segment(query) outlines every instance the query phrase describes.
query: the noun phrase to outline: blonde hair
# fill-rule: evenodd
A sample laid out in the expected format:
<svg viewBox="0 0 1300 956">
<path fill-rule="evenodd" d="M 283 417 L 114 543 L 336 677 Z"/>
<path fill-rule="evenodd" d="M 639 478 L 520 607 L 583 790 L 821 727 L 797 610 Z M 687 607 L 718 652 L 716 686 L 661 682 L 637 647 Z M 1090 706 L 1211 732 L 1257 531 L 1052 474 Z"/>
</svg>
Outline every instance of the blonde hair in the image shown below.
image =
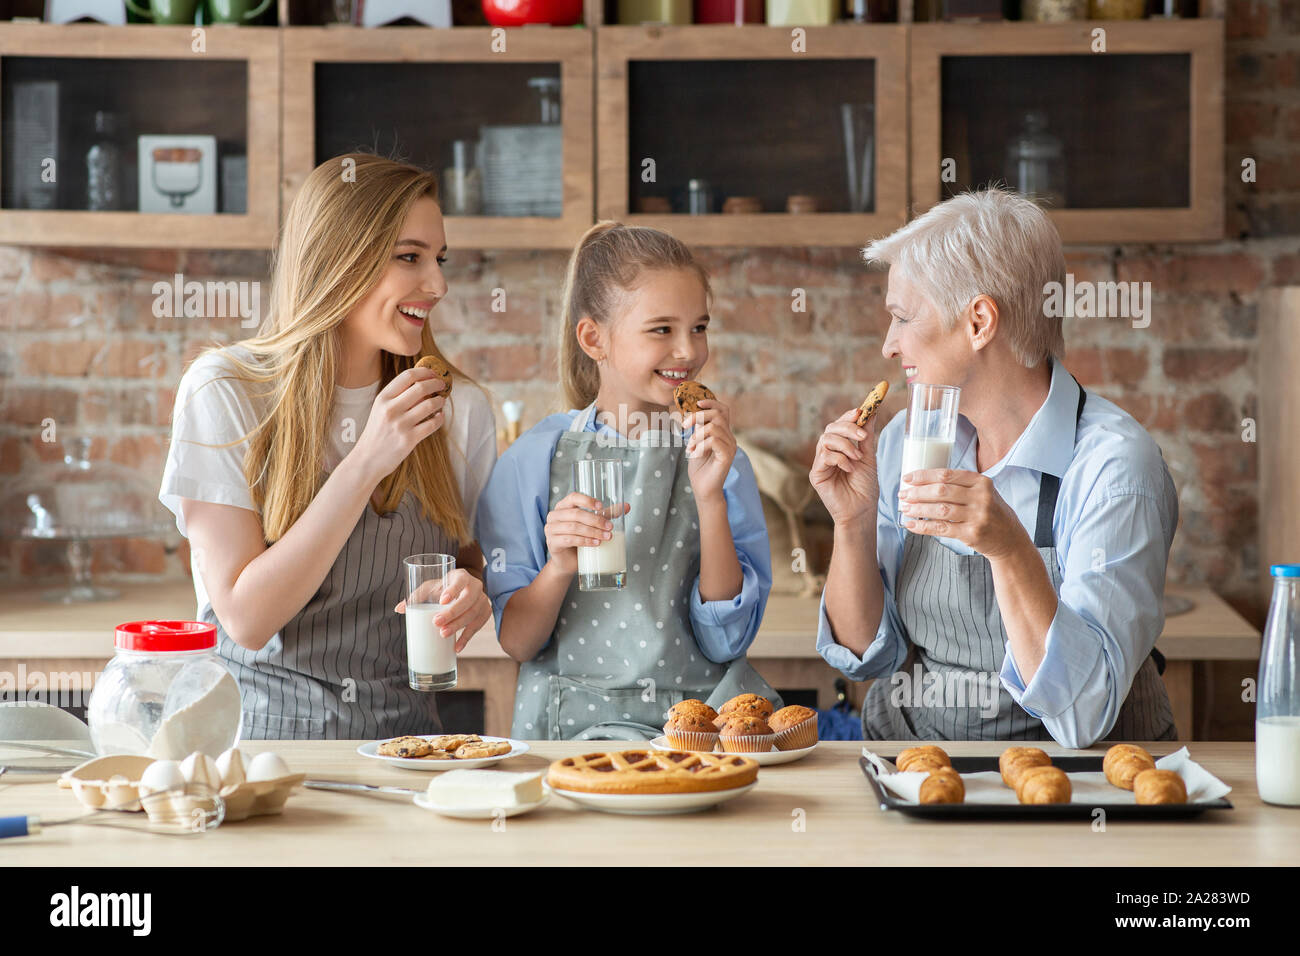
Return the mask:
<svg viewBox="0 0 1300 956">
<path fill-rule="evenodd" d="M 390 260 L 409 210 L 420 197 L 439 198 L 434 173 L 374 155 L 355 152 L 330 159 L 314 169 L 289 207 L 272 261 L 270 303 L 256 335 L 237 344 L 253 354 L 247 362 L 232 349 L 213 349 L 235 367 L 237 380 L 265 387 L 256 396 L 269 399 L 268 411 L 252 432 L 228 445 L 249 441 L 243 469 L 268 542 L 278 541 L 304 512 L 320 490 L 337 373 L 340 363 L 340 324 L 379 281 Z M 408 491 L 413 492 L 424 515 L 462 545 L 473 539 L 452 469 L 446 428 L 441 428 L 411 451 L 404 461 L 378 484 L 381 503 L 373 506 L 380 513 L 395 510 Z M 380 390 L 420 358 L 381 351 Z M 452 369 L 453 377 L 473 382 L 439 351 L 427 322 L 422 331 L 422 355 L 435 355 Z"/>
<path fill-rule="evenodd" d="M 1064 283 L 1065 265 L 1060 236 L 1051 220 L 1034 202 L 1010 190 L 991 188 L 959 195 L 941 203 L 887 237 L 871 242 L 862 252 L 867 261 L 895 265 L 909 281 L 916 283 L 937 307 L 944 331 L 951 331 L 971 301 L 980 294 L 990 295 L 999 307 L 1000 328 L 1019 363 L 1031 369 L 1050 356 L 1059 359 L 1064 351 L 1062 318 L 1044 315 L 1044 287 L 1051 282 Z"/>
<path fill-rule="evenodd" d="M 688 269 L 698 276 L 710 301 L 712 294 L 708 275 L 684 243 L 667 233 L 653 228 L 627 225 L 609 220 L 596 223 L 580 239 L 569 260 L 563 292 L 558 356 L 559 376 L 565 399 L 572 408 L 584 408 L 595 400 L 600 386 L 600 374 L 596 362 L 583 351 L 577 339 L 576 326 L 587 315 L 602 326 L 614 318 L 625 293 L 633 289 L 646 270 Z"/>
</svg>

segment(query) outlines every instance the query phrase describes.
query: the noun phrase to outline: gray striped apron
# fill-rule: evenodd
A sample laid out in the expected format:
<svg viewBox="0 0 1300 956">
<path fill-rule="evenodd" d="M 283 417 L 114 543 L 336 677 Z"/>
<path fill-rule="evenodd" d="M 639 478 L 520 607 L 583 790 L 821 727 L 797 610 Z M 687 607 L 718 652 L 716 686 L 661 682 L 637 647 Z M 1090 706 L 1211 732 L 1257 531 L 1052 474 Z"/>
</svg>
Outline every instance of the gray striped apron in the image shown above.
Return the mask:
<svg viewBox="0 0 1300 956">
<path fill-rule="evenodd" d="M 580 458 L 622 459 L 624 495 L 632 507 L 624 519 L 628 570 L 623 590 L 580 592 L 576 574 L 565 596 L 549 643 L 536 658 L 521 664 L 511 736 L 524 739 L 607 739 L 645 741 L 661 734 L 667 710 L 682 699 L 698 698 L 715 707 L 739 693 L 757 693 L 781 706 L 779 696 L 743 657 L 722 665 L 705 658 L 693 634 L 688 607 L 700 562 L 698 515 L 681 440 L 664 431 L 648 431 L 637 439 L 584 431 L 595 410 L 594 403 L 576 416 L 569 429 L 560 435 L 550 467 L 549 511 L 575 488 L 572 462 Z"/>
<path fill-rule="evenodd" d="M 380 514 L 368 503 L 327 576 L 305 607 L 257 652 L 241 647 L 230 638 L 209 608 L 203 618 L 218 627 L 218 652 L 240 685 L 243 711 L 242 739 L 372 739 L 441 732 L 435 693 L 416 691 L 408 686 L 404 618 L 392 610 L 405 597 L 406 579 L 403 558 L 418 553 L 457 553 L 456 544 L 423 514 L 413 494 L 408 492 L 394 512 Z"/>
<path fill-rule="evenodd" d="M 991 563 L 981 554 L 957 554 L 933 536 L 907 533 L 897 588 L 897 609 L 912 649 L 900 673 L 874 681 L 861 708 L 864 739 L 881 740 L 1044 740 L 1052 738 L 1042 721 L 1025 712 L 1012 698 L 999 679 L 1008 638 L 995 595 Z M 1162 678 L 1164 658 L 1154 649 L 1140 667 L 1107 740 L 1173 740 L 1177 737 L 1171 707 Z M 1034 543 L 1059 596 L 1062 582 L 1052 524 L 1061 479 L 1044 472 L 1041 477 Z M 1075 428 L 1082 416 L 1086 395 L 1081 386 Z"/>
</svg>

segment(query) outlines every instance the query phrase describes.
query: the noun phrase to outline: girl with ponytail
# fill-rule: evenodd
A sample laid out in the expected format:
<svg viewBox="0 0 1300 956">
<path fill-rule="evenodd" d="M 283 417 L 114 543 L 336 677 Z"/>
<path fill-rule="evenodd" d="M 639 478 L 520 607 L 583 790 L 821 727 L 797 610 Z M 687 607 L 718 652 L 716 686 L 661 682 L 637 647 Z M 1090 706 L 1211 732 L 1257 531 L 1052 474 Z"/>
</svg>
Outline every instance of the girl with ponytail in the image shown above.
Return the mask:
<svg viewBox="0 0 1300 956">
<path fill-rule="evenodd" d="M 521 665 L 511 735 L 519 738 L 648 740 L 661 733 L 666 711 L 681 699 L 698 698 L 715 706 L 740 693 L 758 693 L 781 705 L 775 691 L 751 667 L 744 656 L 758 629 L 771 586 L 770 550 L 757 484 L 750 464 L 731 433 L 729 408 L 717 399 L 702 399 L 699 411 L 679 422 L 669 418 L 676 384 L 696 377 L 708 360 L 709 278 L 684 244 L 662 231 L 602 221 L 583 235 L 568 263 L 560 327 L 559 378 L 568 411 L 548 416 L 518 439 L 495 466 L 481 502 L 476 529 L 489 560 L 485 580 L 503 649 Z M 572 463 L 583 458 L 619 459 L 624 475 L 627 582 L 620 590 L 580 591 L 577 580 L 577 548 L 611 540 L 611 523 L 594 511 L 601 503 L 574 490 Z"/>
</svg>

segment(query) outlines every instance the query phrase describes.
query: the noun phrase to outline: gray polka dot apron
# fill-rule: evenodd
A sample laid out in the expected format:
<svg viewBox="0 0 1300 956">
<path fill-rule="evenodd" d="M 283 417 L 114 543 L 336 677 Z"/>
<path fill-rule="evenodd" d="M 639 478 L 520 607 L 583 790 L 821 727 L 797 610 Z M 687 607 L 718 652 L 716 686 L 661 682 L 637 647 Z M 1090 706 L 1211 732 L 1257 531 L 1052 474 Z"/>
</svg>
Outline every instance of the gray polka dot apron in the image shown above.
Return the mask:
<svg viewBox="0 0 1300 956">
<path fill-rule="evenodd" d="M 577 415 L 568 430 L 560 435 L 550 469 L 549 511 L 574 489 L 573 461 L 586 458 L 620 459 L 623 464 L 624 497 L 631 505 L 625 521 L 628 569 L 624 589 L 580 592 L 576 574 L 562 603 L 550 641 L 534 660 L 521 664 L 511 736 L 526 739 L 605 739 L 645 741 L 661 734 L 668 708 L 684 698 L 698 698 L 715 707 L 739 693 L 757 693 L 780 705 L 780 698 L 743 657 L 722 665 L 706 659 L 694 638 L 689 616 L 689 602 L 700 564 L 698 514 L 689 480 L 683 444 L 666 431 L 648 431 L 636 439 L 584 431 L 595 410 L 594 403 Z"/>
<path fill-rule="evenodd" d="M 304 607 L 259 651 L 248 650 L 233 642 L 210 610 L 204 617 L 218 627 L 218 652 L 240 685 L 243 711 L 242 737 L 246 739 L 372 739 L 441 732 L 435 693 L 416 691 L 408 686 L 404 617 L 392 610 L 406 595 L 405 557 L 422 553 L 457 553 L 456 543 L 422 514 L 414 495 L 408 491 L 396 511 L 380 515 L 368 504 L 321 586 Z"/>
<path fill-rule="evenodd" d="M 870 740 L 1051 740 L 1045 725 L 1017 704 L 999 680 L 1008 638 L 996 599 L 991 564 L 982 554 L 956 554 L 933 536 L 910 533 L 906 535 L 897 591 L 897 609 L 911 647 L 898 681 L 880 677 L 869 688 L 862 709 L 863 737 Z M 1176 740 L 1172 708 L 1160 677 L 1165 659 L 1154 649 L 1138 671 L 1112 731 L 1105 740 Z M 1061 479 L 1045 472 L 1041 477 L 1034 543 L 1059 596 L 1062 583 L 1052 526 Z M 1083 412 L 1086 396 L 1081 386 L 1075 428 Z M 991 704 L 996 687 L 996 713 Z"/>
</svg>

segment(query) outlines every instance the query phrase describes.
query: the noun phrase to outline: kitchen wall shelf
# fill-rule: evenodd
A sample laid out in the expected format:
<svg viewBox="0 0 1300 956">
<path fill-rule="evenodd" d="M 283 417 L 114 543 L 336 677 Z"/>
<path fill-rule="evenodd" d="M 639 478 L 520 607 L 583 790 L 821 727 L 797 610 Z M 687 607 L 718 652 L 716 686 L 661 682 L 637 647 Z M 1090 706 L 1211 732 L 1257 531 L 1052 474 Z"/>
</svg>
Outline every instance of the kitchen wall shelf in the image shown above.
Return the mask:
<svg viewBox="0 0 1300 956">
<path fill-rule="evenodd" d="M 805 52 L 794 52 L 788 28 L 692 25 L 679 27 L 608 26 L 598 29 L 598 143 L 597 208 L 599 217 L 664 228 L 690 243 L 733 246 L 852 245 L 901 225 L 906 218 L 906 28 L 895 25 L 807 27 Z M 846 153 L 838 106 L 847 101 L 874 105 L 873 201 L 863 213 L 849 211 Z M 712 214 L 687 214 L 686 183 L 691 179 L 706 179 L 715 191 Z M 762 212 L 721 213 L 727 196 L 752 196 L 761 200 Z M 819 212 L 787 213 L 784 200 L 790 195 L 816 195 Z M 646 197 L 669 201 L 672 212 L 643 212 Z M 654 182 L 645 182 L 648 158 L 654 161 Z"/>
<path fill-rule="evenodd" d="M 592 32 L 580 29 L 508 30 L 505 52 L 492 52 L 492 29 L 465 27 L 439 31 L 416 26 L 369 29 L 342 27 L 283 27 L 284 115 L 282 199 L 286 209 L 310 170 L 328 158 L 361 147 L 386 155 L 394 154 L 440 172 L 450 163 L 453 140 L 476 140 L 485 121 L 499 127 L 539 123 L 539 102 L 527 84 L 532 77 L 557 77 L 560 83 L 562 164 L 556 195 L 562 199 L 556 215 L 447 215 L 448 244 L 457 248 L 570 248 L 593 220 Z M 530 208 L 499 203 L 485 208 Z"/>
<path fill-rule="evenodd" d="M 3 94 L 0 160 L 5 188 L 0 203 L 0 243 L 23 245 L 224 248 L 266 248 L 273 244 L 278 227 L 278 199 L 280 98 L 279 37 L 274 29 L 213 28 L 206 31 L 204 52 L 193 52 L 189 26 L 0 23 L 0 90 Z M 138 213 L 136 137 L 143 134 L 199 134 L 216 136 L 219 156 L 240 155 L 247 157 L 246 190 L 215 207 L 248 209 L 243 213 Z M 30 81 L 58 83 L 57 132 L 54 184 L 40 200 L 42 208 L 18 208 L 14 177 L 45 159 L 34 155 L 17 156 L 21 141 L 13 129 L 13 89 Z M 113 111 L 120 119 L 122 211 L 88 211 L 86 152 L 95 140 L 93 118 L 96 110 Z"/>
<path fill-rule="evenodd" d="M 1209 18 L 1165 21 L 1081 21 L 1064 24 L 915 24 L 911 29 L 910 77 L 911 109 L 911 195 L 917 215 L 955 191 L 1007 178 L 1006 149 L 1028 111 L 1038 111 L 1064 148 L 1064 188 L 1051 213 L 1065 243 L 1183 241 L 1221 238 L 1223 231 L 1223 22 Z M 1091 52 L 1094 29 L 1105 28 L 1105 52 Z M 951 161 L 957 181 L 942 181 L 944 160 Z"/>
</svg>

